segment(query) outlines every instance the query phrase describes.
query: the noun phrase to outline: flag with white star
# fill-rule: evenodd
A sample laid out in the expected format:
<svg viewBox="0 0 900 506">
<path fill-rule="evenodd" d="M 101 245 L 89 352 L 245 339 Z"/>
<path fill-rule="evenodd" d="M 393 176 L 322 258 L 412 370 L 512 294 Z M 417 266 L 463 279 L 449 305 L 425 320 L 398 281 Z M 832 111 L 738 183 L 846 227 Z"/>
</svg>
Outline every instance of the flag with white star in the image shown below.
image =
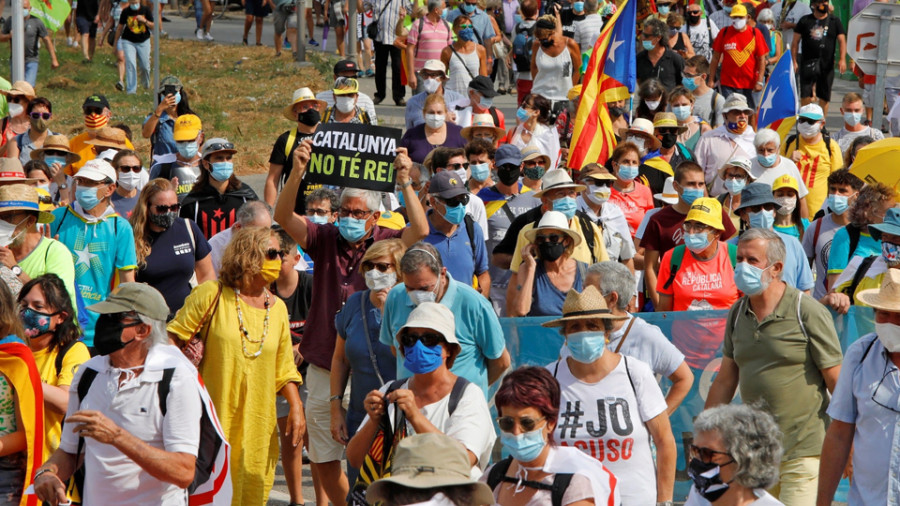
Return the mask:
<svg viewBox="0 0 900 506">
<path fill-rule="evenodd" d="M 762 94 L 761 104 L 758 110 L 758 128 L 768 128 L 778 131 L 783 141 L 793 127 L 799 108 L 799 102 L 793 64 L 790 50 L 786 50 L 774 67 Z"/>
</svg>

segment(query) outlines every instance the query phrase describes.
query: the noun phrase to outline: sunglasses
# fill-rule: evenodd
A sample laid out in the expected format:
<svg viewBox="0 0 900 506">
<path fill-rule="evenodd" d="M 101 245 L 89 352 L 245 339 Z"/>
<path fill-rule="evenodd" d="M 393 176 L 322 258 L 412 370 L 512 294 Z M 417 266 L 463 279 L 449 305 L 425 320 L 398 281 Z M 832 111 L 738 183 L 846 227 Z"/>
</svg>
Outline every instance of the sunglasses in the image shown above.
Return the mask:
<svg viewBox="0 0 900 506">
<path fill-rule="evenodd" d="M 656 129 L 657 133 L 661 135 L 670 134 L 675 134 L 679 133 L 677 128 L 672 128 L 664 127 L 662 128 L 658 128 Z"/>
<path fill-rule="evenodd" d="M 322 217 L 329 215 L 333 211 L 323 209 L 307 208 L 306 213 L 307 216 L 312 216 L 314 215 Z"/>
<path fill-rule="evenodd" d="M 154 206 L 155 210 L 156 210 L 157 214 L 164 214 L 168 212 L 177 212 L 181 209 L 181 204 L 177 203 L 169 206 L 163 205 L 158 205 Z"/>
<path fill-rule="evenodd" d="M 819 120 L 810 119 L 810 118 L 801 117 L 800 119 L 799 117 L 799 122 L 805 124 L 814 124 L 818 122 Z"/>
<path fill-rule="evenodd" d="M 268 260 L 283 259 L 284 252 L 278 249 L 268 249 L 266 252 L 266 257 Z"/>
<path fill-rule="evenodd" d="M 44 152 L 43 152 L 45 156 L 62 156 L 64 157 L 69 155 L 69 153 L 64 151 L 52 150 L 44 150 Z"/>
<path fill-rule="evenodd" d="M 362 263 L 362 270 L 365 271 L 376 269 L 380 272 L 384 273 L 393 268 L 393 266 L 391 263 L 377 262 L 370 261 L 366 261 Z"/>
<path fill-rule="evenodd" d="M 94 107 L 87 107 L 83 109 L 84 116 L 85 115 L 97 114 L 101 114 L 103 113 L 103 109 Z"/>
<path fill-rule="evenodd" d="M 544 418 L 538 418 L 522 417 L 517 419 L 510 416 L 503 416 L 496 419 L 498 425 L 501 430 L 505 432 L 512 432 L 517 422 L 524 432 L 530 432 L 534 430 L 539 422 L 544 420 Z"/>
<path fill-rule="evenodd" d="M 451 207 L 455 207 L 460 205 L 464 206 L 468 204 L 469 200 L 468 194 L 464 194 L 450 199 L 439 198 L 446 206 Z"/>
<path fill-rule="evenodd" d="M 455 163 L 449 164 L 447 165 L 447 169 L 455 171 L 457 170 L 464 169 L 468 169 L 469 165 L 468 161 L 463 163 Z"/>
<path fill-rule="evenodd" d="M 402 347 L 406 348 L 414 346 L 417 341 L 421 341 L 426 347 L 432 347 L 441 344 L 444 340 L 443 336 L 440 334 L 432 332 L 431 333 L 415 334 L 410 332 L 406 332 L 400 336 L 399 341 Z"/>
<path fill-rule="evenodd" d="M 751 206 L 746 208 L 751 212 L 756 213 L 762 211 L 762 210 L 771 211 L 775 209 L 775 204 L 769 203 L 764 204 Z"/>
<path fill-rule="evenodd" d="M 33 119 L 42 119 L 46 120 L 50 119 L 50 118 L 52 114 L 49 112 L 31 112 L 29 116 Z"/>
<path fill-rule="evenodd" d="M 230 142 L 218 143 L 211 144 L 206 147 L 205 151 L 208 153 L 224 150 L 234 150 L 234 144 Z"/>
<path fill-rule="evenodd" d="M 8 97 L 8 102 L 11 103 L 22 103 L 26 104 L 30 101 L 27 97 L 23 96 L 14 96 L 9 98 Z"/>
<path fill-rule="evenodd" d="M 142 169 L 143 168 L 139 165 L 133 166 L 124 165 L 120 165 L 118 168 L 119 171 L 125 173 L 131 172 L 135 173 L 139 173 Z"/>
<path fill-rule="evenodd" d="M 112 313 L 103 314 L 102 316 L 116 322 L 121 322 L 127 319 L 131 319 L 138 320 L 134 322 L 122 325 L 125 327 L 131 327 L 139 325 L 142 323 L 139 319 L 137 313 L 133 311 L 128 311 L 124 312 Z"/>
<path fill-rule="evenodd" d="M 723 455 L 731 457 L 727 452 L 718 451 L 703 447 L 699 447 L 695 445 L 691 445 L 690 448 L 692 456 L 698 458 L 704 462 L 710 462 L 715 455 Z"/>
<path fill-rule="evenodd" d="M 539 235 L 535 237 L 535 244 L 541 244 L 545 243 L 556 244 L 561 242 L 564 240 L 564 236 L 557 234 L 551 234 L 549 235 Z"/>
<path fill-rule="evenodd" d="M 471 24 L 462 24 L 464 25 L 460 25 L 460 30 L 468 28 L 473 28 L 473 25 Z"/>
</svg>

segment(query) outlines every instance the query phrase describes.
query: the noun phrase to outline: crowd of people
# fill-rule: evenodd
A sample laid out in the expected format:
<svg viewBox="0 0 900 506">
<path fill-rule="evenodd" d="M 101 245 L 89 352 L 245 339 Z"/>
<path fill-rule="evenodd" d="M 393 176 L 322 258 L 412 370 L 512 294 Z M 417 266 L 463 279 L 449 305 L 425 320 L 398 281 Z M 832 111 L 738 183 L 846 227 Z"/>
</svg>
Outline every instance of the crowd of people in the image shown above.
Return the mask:
<svg viewBox="0 0 900 506">
<path fill-rule="evenodd" d="M 691 505 L 829 505 L 843 475 L 850 475 L 849 504 L 889 503 L 899 493 L 895 437 L 900 408 L 900 210 L 895 182 L 860 178 L 853 164 L 860 149 L 885 137 L 871 120 L 871 88 L 841 98 L 842 129 L 824 129 L 835 68 L 843 72 L 847 41 L 826 0 L 771 5 L 728 1 L 705 17 L 702 6 L 661 0 L 639 7 L 635 105 L 609 103 L 617 144 L 607 158 L 571 168 L 568 156 L 585 67 L 596 39 L 617 5 L 586 1 L 423 2 L 374 1 L 375 97 L 360 91 L 361 63 L 342 59 L 333 68 L 333 87 L 318 94 L 303 86 L 284 99 L 285 132 L 273 141 L 262 196 L 236 175 L 243 147 L 217 133 L 192 109 L 183 82 L 177 76 L 164 77 L 139 131 L 151 149 L 135 150 L 130 125 L 115 122 L 111 100 L 96 92 L 83 101 L 84 131 L 71 138 L 53 131 L 53 89 L 35 89 L 36 66 L 2 93 L 5 113 L 0 128 L 0 505 L 85 503 L 263 505 L 270 495 L 279 458 L 292 504 L 319 504 L 672 505 L 679 457 L 673 425 L 694 428 L 684 444 Z M 387 59 L 393 74 L 392 100 L 406 112 L 395 155 L 393 193 L 318 184 L 307 178 L 319 126 L 332 123 L 378 125 L 376 108 L 386 99 Z M 791 48 L 802 101 L 795 133 L 787 138 L 757 122 L 757 107 L 772 65 Z M 146 71 L 147 34 L 156 13 L 138 0 L 128 0 L 112 39 L 126 55 L 121 90 L 136 91 L 135 58 Z M 517 364 L 506 317 L 533 317 L 560 333 L 558 357 L 535 365 Z M 875 331 L 842 350 L 831 311 L 845 315 L 852 305 L 874 307 Z M 345 26 L 349 2 L 331 0 L 324 10 L 335 28 Z M 669 336 L 639 313 L 675 312 Z M 516 117 L 508 119 L 494 104 L 495 96 L 517 94 Z M 316 497 L 303 497 L 304 462 L 308 462 Z M 246 34 L 269 4 L 248 6 Z M 198 37 L 211 38 L 202 5 L 198 7 Z M 79 31 L 91 31 L 83 2 L 75 13 Z"/>
</svg>

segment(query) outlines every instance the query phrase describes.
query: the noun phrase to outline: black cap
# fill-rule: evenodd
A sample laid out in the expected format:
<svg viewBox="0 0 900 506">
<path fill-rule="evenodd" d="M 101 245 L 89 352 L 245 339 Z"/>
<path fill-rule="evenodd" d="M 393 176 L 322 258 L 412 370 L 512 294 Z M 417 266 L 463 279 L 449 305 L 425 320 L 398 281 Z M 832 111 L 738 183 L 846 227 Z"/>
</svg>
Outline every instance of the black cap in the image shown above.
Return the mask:
<svg viewBox="0 0 900 506">
<path fill-rule="evenodd" d="M 109 108 L 109 103 L 107 99 L 104 95 L 100 94 L 92 94 L 86 98 L 83 104 L 82 108 L 88 107 L 92 107 Z"/>
<path fill-rule="evenodd" d="M 488 98 L 493 98 L 499 94 L 494 90 L 493 83 L 489 77 L 478 75 L 469 83 L 468 88 L 473 90 Z"/>
<path fill-rule="evenodd" d="M 355 61 L 349 60 L 341 60 L 336 63 L 334 67 L 334 75 L 338 75 L 344 72 L 358 72 L 359 70 L 357 65 Z"/>
</svg>

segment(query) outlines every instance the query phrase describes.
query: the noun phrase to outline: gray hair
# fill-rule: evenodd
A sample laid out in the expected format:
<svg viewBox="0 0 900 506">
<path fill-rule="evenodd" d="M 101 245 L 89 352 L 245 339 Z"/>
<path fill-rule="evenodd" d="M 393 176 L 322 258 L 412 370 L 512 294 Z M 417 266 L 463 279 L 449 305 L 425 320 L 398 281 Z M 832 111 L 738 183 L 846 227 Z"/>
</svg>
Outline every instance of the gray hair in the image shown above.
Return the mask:
<svg viewBox="0 0 900 506">
<path fill-rule="evenodd" d="M 752 228 L 742 233 L 739 239 L 739 243 L 749 242 L 760 239 L 766 241 L 766 245 L 767 267 L 779 262 L 784 264 L 786 256 L 786 249 L 783 241 L 779 235 L 771 229 Z"/>
<path fill-rule="evenodd" d="M 427 11 L 430 12 L 441 7 L 443 0 L 427 0 L 426 7 Z"/>
<path fill-rule="evenodd" d="M 423 267 L 427 268 L 436 275 L 440 275 L 441 270 L 443 266 L 440 254 L 436 248 L 432 245 L 423 241 L 419 241 L 410 247 L 406 252 L 401 259 L 400 265 L 401 271 L 405 274 L 412 274 L 416 273 Z"/>
<path fill-rule="evenodd" d="M 151 329 L 150 334 L 147 339 L 143 341 L 147 349 L 152 348 L 153 346 L 169 344 L 169 339 L 165 321 L 153 319 L 143 314 L 137 313 L 137 319 L 142 323 L 149 325 Z"/>
<path fill-rule="evenodd" d="M 380 193 L 375 191 L 353 188 L 346 188 L 341 192 L 340 199 L 340 204 L 343 205 L 348 200 L 352 198 L 360 198 L 364 200 L 368 209 L 373 212 L 380 210 L 381 200 Z"/>
<path fill-rule="evenodd" d="M 734 459 L 737 470 L 734 475 L 734 482 L 749 489 L 768 489 L 779 480 L 779 470 L 783 449 L 781 443 L 782 433 L 771 414 L 742 404 L 727 404 L 704 410 L 694 421 L 694 433 L 717 433 L 721 438 L 727 453 Z"/>
<path fill-rule="evenodd" d="M 243 226 L 248 226 L 257 220 L 267 216 L 269 225 L 271 227 L 273 211 L 272 207 L 265 202 L 260 200 L 255 200 L 244 203 L 237 211 L 235 220 Z"/>
<path fill-rule="evenodd" d="M 604 298 L 614 292 L 618 294 L 617 308 L 624 311 L 635 294 L 635 280 L 634 276 L 626 266 L 614 261 L 606 261 L 592 264 L 588 269 L 588 273 L 600 276 L 599 289 Z"/>
<path fill-rule="evenodd" d="M 773 11 L 769 8 L 765 8 L 760 11 L 757 16 L 757 22 L 762 23 L 766 21 L 774 21 L 775 19 Z"/>
<path fill-rule="evenodd" d="M 774 141 L 777 150 L 781 144 L 781 138 L 777 132 L 768 128 L 761 128 L 756 134 L 754 140 L 754 147 L 758 148 Z"/>
<path fill-rule="evenodd" d="M 340 206 L 340 202 L 337 193 L 331 189 L 322 187 L 315 190 L 308 195 L 305 200 L 307 207 L 316 202 L 323 201 L 328 201 L 331 206 L 331 211 L 337 211 Z"/>
<path fill-rule="evenodd" d="M 649 33 L 656 37 L 660 37 L 660 44 L 664 47 L 668 48 L 668 25 L 659 19 L 652 19 L 645 21 L 644 28 L 647 29 L 647 33 Z"/>
</svg>

